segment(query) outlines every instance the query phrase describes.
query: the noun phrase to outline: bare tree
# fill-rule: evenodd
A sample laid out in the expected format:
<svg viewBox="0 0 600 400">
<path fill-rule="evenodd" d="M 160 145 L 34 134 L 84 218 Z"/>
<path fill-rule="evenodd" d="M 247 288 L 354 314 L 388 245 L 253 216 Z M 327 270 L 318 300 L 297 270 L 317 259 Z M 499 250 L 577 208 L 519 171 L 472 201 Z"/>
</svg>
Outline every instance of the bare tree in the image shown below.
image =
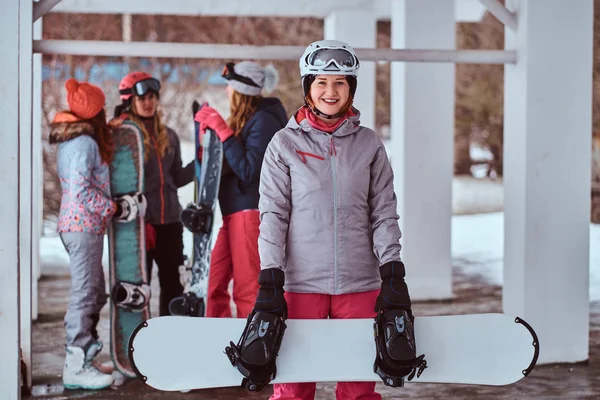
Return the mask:
<svg viewBox="0 0 600 400">
<path fill-rule="evenodd" d="M 455 122 L 455 174 L 465 174 L 470 175 L 472 162 L 469 151 L 471 142 L 475 142 L 488 148 L 493 156 L 493 167 L 498 175 L 502 175 L 503 141 L 503 112 L 504 88 L 503 65 L 492 65 L 456 64 L 456 99 Z M 457 49 L 504 49 L 504 27 L 498 20 L 487 13 L 481 23 L 469 23 L 457 24 Z"/>
</svg>

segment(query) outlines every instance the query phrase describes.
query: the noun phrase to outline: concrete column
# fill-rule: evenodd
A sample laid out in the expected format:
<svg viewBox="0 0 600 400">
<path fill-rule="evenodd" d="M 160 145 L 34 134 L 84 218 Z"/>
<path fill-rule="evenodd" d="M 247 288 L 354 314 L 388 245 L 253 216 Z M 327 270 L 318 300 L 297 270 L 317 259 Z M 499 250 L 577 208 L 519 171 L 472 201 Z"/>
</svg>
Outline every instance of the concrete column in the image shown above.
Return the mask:
<svg viewBox="0 0 600 400">
<path fill-rule="evenodd" d="M 33 275 L 33 264 L 38 255 L 38 240 L 33 234 L 33 227 L 37 222 L 33 207 L 33 177 L 34 173 L 32 123 L 32 93 L 33 61 L 32 50 L 33 28 L 33 2 L 22 1 L 20 7 L 20 25 L 19 72 L 19 155 L 20 171 L 19 175 L 20 207 L 19 217 L 20 283 L 20 335 L 22 356 L 27 368 L 28 373 L 26 385 L 31 388 L 31 347 L 32 296 L 33 280 L 37 290 L 37 277 Z M 36 248 L 36 254 L 32 251 Z"/>
<path fill-rule="evenodd" d="M 324 20 L 324 38 L 331 40 L 339 40 L 344 41 L 354 48 L 376 48 L 377 29 L 375 12 L 372 7 L 359 10 L 353 9 L 335 11 L 328 17 Z M 375 62 L 369 61 L 361 61 L 358 79 L 357 93 L 355 97 L 354 106 L 361 112 L 361 125 L 375 129 L 375 93 L 376 88 L 375 67 Z"/>
<path fill-rule="evenodd" d="M 583 361 L 588 358 L 589 313 L 589 248 L 593 38 L 593 0 L 547 0 L 509 1 L 506 6 L 517 13 L 518 28 L 516 34 L 507 29 L 505 47 L 519 52 L 517 65 L 505 65 L 504 155 L 505 241 L 503 304 L 505 313 L 522 317 L 534 327 L 540 339 L 540 363 Z"/>
<path fill-rule="evenodd" d="M 398 198 L 398 207 L 403 235 L 402 241 L 403 249 L 401 255 L 406 265 L 408 286 L 413 299 L 447 299 L 452 297 L 451 235 L 453 155 L 454 103 L 455 65 L 448 63 L 393 63 L 391 71 L 391 160 L 395 175 L 395 187 Z M 392 48 L 423 49 L 455 49 L 454 0 L 392 0 Z"/>
<path fill-rule="evenodd" d="M 40 239 L 43 229 L 43 159 L 42 136 L 42 54 L 33 54 L 33 93 L 32 116 L 32 172 L 33 176 L 32 207 L 32 314 L 32 320 L 36 320 L 38 316 L 38 281 L 41 276 L 40 243 Z M 42 17 L 33 24 L 34 33 L 34 39 L 42 39 Z"/>
<path fill-rule="evenodd" d="M 0 19 L 0 72 L 0 93 L 2 93 L 0 111 L 0 144 L 0 178 L 3 194 L 0 198 L 0 219 L 2 226 L 0 233 L 0 255 L 2 262 L 0 269 L 0 361 L 0 386 L 3 399 L 20 399 L 19 376 L 20 372 L 19 351 L 20 344 L 19 331 L 19 314 L 20 310 L 19 297 L 19 168 L 19 62 L 20 14 L 19 9 L 28 1 L 10 1 L 4 3 Z"/>
</svg>

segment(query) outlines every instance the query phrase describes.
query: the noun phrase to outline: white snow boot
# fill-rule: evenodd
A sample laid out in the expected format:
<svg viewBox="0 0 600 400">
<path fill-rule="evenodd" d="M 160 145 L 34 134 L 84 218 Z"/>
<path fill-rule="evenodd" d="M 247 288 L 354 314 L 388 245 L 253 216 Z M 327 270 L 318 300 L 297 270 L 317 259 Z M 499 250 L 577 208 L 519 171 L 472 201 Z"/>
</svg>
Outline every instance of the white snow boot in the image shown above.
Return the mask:
<svg viewBox="0 0 600 400">
<path fill-rule="evenodd" d="M 113 383 L 113 375 L 101 373 L 93 363 L 95 356 L 99 353 L 102 348 L 102 344 L 98 341 L 89 346 L 86 355 L 82 348 L 71 346 L 66 346 L 66 354 L 65 363 L 63 371 L 63 384 L 66 389 L 82 389 L 97 390 L 107 388 Z"/>
</svg>

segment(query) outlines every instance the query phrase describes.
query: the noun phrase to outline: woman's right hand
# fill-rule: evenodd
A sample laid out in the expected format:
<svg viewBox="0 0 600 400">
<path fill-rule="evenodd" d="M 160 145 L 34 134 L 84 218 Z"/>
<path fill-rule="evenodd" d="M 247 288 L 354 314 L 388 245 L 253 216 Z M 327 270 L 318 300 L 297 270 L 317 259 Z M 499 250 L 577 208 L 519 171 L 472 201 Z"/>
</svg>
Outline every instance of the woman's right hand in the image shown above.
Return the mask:
<svg viewBox="0 0 600 400">
<path fill-rule="evenodd" d="M 274 314 L 284 319 L 287 319 L 287 303 L 284 296 L 284 273 L 279 267 L 260 270 L 258 281 L 260 286 L 254 308 L 253 312 L 262 311 Z"/>
<path fill-rule="evenodd" d="M 225 142 L 228 138 L 234 135 L 234 133 L 219 113 L 214 109 L 206 105 L 197 112 L 194 118 L 195 121 L 200 123 L 200 132 L 204 133 L 203 132 L 207 129 L 212 129 L 215 131 L 221 142 Z"/>
</svg>

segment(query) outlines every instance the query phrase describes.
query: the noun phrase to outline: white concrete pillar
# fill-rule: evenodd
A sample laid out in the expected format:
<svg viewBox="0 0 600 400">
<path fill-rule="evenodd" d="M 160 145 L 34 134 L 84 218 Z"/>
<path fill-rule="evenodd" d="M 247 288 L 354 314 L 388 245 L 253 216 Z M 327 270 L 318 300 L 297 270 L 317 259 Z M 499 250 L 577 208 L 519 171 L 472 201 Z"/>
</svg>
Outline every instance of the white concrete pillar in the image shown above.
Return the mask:
<svg viewBox="0 0 600 400">
<path fill-rule="evenodd" d="M 38 254 L 33 254 L 33 249 L 38 249 L 37 240 L 33 234 L 33 225 L 36 223 L 32 200 L 34 191 L 33 186 L 34 163 L 33 158 L 32 113 L 32 86 L 33 64 L 32 48 L 33 30 L 33 2 L 22 1 L 20 7 L 20 29 L 19 72 L 20 92 L 19 101 L 19 153 L 20 171 L 19 175 L 20 183 L 19 243 L 20 257 L 20 334 L 22 357 L 27 367 L 28 375 L 26 385 L 31 387 L 31 347 L 32 295 L 32 288 L 34 279 L 37 285 L 37 277 L 33 276 L 33 263 Z"/>
<path fill-rule="evenodd" d="M 33 180 L 32 203 L 32 312 L 32 320 L 36 320 L 38 316 L 38 281 L 41 276 L 40 240 L 43 230 L 43 164 L 42 131 L 42 54 L 33 54 L 33 92 L 32 115 L 32 176 Z M 35 40 L 42 39 L 42 22 L 43 18 L 39 18 L 33 25 Z"/>
<path fill-rule="evenodd" d="M 530 0 L 507 2 L 508 7 L 517 13 L 518 26 L 516 34 L 506 29 L 506 49 L 517 49 L 518 64 L 505 66 L 504 136 L 505 244 L 503 302 L 504 312 L 521 317 L 530 323 L 537 332 L 540 342 L 540 363 L 584 361 L 588 358 L 589 312 L 589 247 L 593 40 L 593 0 Z"/>
<path fill-rule="evenodd" d="M 398 198 L 398 208 L 403 236 L 401 241 L 403 248 L 401 255 L 407 267 L 407 280 L 413 299 L 447 299 L 452 297 L 451 238 L 454 112 L 454 83 L 455 65 L 448 63 L 393 63 L 391 73 L 391 160 L 395 175 L 395 187 Z M 392 48 L 435 49 L 455 49 L 454 0 L 392 0 Z"/>
<path fill-rule="evenodd" d="M 0 231 L 0 255 L 2 262 L 0 269 L 0 383 L 2 398 L 11 399 L 20 399 L 19 375 L 20 371 L 19 352 L 20 341 L 19 336 L 19 314 L 20 310 L 19 297 L 19 168 L 19 58 L 20 17 L 19 8 L 25 6 L 26 1 L 10 1 L 4 3 L 0 19 L 0 72 L 0 94 L 0 122 L 0 182 L 2 182 L 2 196 L 0 196 L 0 220 L 2 224 Z"/>
<path fill-rule="evenodd" d="M 376 48 L 377 30 L 375 13 L 371 5 L 371 8 L 366 7 L 360 10 L 355 9 L 339 10 L 334 12 L 324 20 L 324 38 L 330 40 L 339 40 L 344 41 L 354 48 Z M 354 106 L 361 112 L 361 125 L 375 129 L 375 92 L 376 94 L 375 62 L 369 61 L 361 61 L 360 66 L 358 79 L 357 92 L 355 97 Z"/>
</svg>

